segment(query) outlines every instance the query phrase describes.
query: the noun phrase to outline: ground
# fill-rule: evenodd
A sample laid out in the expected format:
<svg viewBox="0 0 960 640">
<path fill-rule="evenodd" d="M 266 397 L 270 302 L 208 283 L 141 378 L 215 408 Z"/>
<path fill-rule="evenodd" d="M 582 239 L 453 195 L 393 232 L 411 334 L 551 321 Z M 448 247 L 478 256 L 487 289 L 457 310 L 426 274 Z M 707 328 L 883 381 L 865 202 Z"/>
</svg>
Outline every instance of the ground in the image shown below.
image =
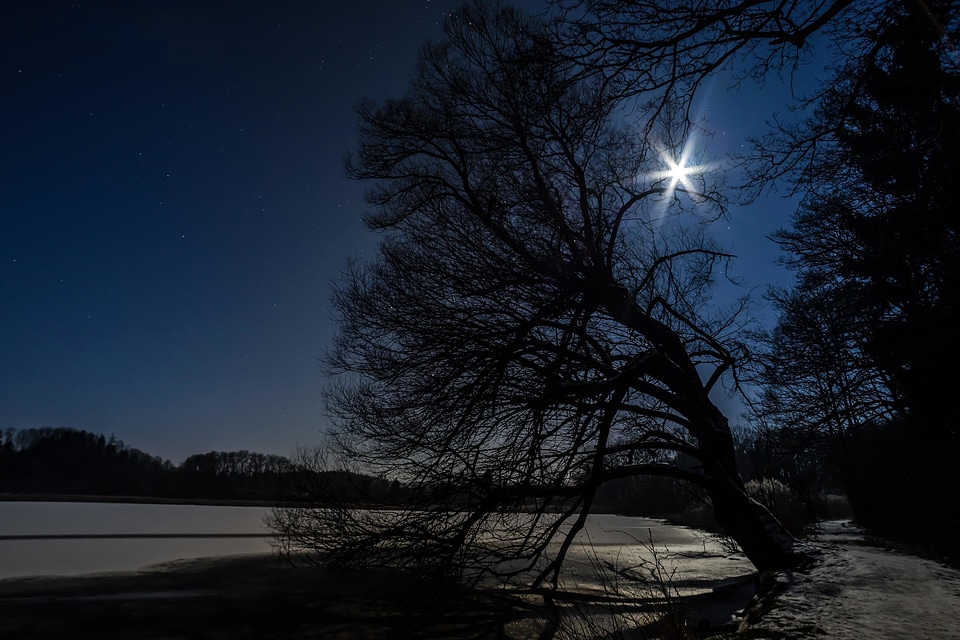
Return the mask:
<svg viewBox="0 0 960 640">
<path fill-rule="evenodd" d="M 747 626 L 751 638 L 829 638 L 839 640 L 883 639 L 940 640 L 960 639 L 960 572 L 933 561 L 896 551 L 879 541 L 870 539 L 847 521 L 833 521 L 822 524 L 814 537 L 819 555 L 818 561 L 809 571 L 776 575 L 777 587 L 765 605 L 770 608 L 756 624 Z"/>
<path fill-rule="evenodd" d="M 70 578 L 0 579 L 0 638 L 42 640 L 85 637 L 154 640 L 178 638 L 206 639 L 285 638 L 546 638 L 553 629 L 556 638 L 593 637 L 652 638 L 671 629 L 654 621 L 664 604 L 636 602 L 619 610 L 628 614 L 613 636 L 591 622 L 554 626 L 541 598 L 520 598 L 501 590 L 470 590 L 393 571 L 355 572 L 288 566 L 269 556 L 249 556 L 168 564 L 145 571 Z M 752 582 L 735 558 L 721 558 L 704 543 L 702 557 L 688 553 L 663 555 L 663 564 L 683 592 L 689 582 L 697 591 L 683 600 L 692 621 L 687 630 L 699 637 L 722 631 L 703 626 L 708 610 L 711 622 L 741 622 L 741 632 L 723 629 L 723 638 L 960 639 L 960 572 L 933 562 L 872 544 L 848 522 L 825 523 L 813 541 L 819 560 L 809 571 L 774 576 L 778 588 L 764 600 L 752 602 L 751 617 L 762 611 L 760 619 L 738 620 L 730 614 L 748 604 Z M 682 577 L 693 565 L 730 562 L 734 575 L 705 589 L 704 581 Z M 571 608 L 580 615 L 591 616 L 599 600 Z M 689 565 L 676 564 L 683 555 Z"/>
<path fill-rule="evenodd" d="M 301 567 L 293 570 L 268 555 L 175 563 L 146 571 L 73 578 L 12 579 L 0 581 L 0 638 L 40 640 L 76 638 L 161 640 L 174 638 L 238 640 L 272 638 L 374 639 L 385 638 L 503 638 L 503 623 L 526 615 L 514 601 L 385 570 L 357 572 Z"/>
</svg>

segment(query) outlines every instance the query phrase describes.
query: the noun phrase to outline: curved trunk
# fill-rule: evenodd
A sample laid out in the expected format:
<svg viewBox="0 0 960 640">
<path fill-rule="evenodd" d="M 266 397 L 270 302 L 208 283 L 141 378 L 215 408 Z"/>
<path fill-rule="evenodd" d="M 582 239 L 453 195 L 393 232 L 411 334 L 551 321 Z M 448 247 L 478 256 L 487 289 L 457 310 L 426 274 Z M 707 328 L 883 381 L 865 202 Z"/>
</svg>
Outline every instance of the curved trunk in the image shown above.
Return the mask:
<svg viewBox="0 0 960 640">
<path fill-rule="evenodd" d="M 738 543 L 746 556 L 760 572 L 796 569 L 808 558 L 796 548 L 797 541 L 783 526 L 770 511 L 761 504 L 749 497 L 744 489 L 729 477 L 717 476 L 709 479 L 705 486 L 713 503 L 715 518 L 726 533 Z"/>
<path fill-rule="evenodd" d="M 696 441 L 703 475 L 698 482 L 709 494 L 713 503 L 715 518 L 726 533 L 736 541 L 759 571 L 776 571 L 796 568 L 806 562 L 807 556 L 796 549 L 798 543 L 769 510 L 748 496 L 737 467 L 733 439 L 727 418 L 709 398 L 709 389 L 702 381 L 696 364 L 690 356 L 686 342 L 674 329 L 653 317 L 636 303 L 635 296 L 611 277 L 609 285 L 596 287 L 596 293 L 611 316 L 644 336 L 656 346 L 656 350 L 644 354 L 642 369 L 632 373 L 637 377 L 648 376 L 656 380 L 673 394 L 671 407 L 688 419 L 687 430 Z M 719 364 L 716 375 L 731 363 Z"/>
<path fill-rule="evenodd" d="M 727 419 L 711 402 L 704 397 L 705 411 L 699 424 L 703 428 L 698 435 L 699 448 L 703 457 L 705 477 L 702 486 L 709 494 L 713 504 L 714 517 L 725 533 L 735 540 L 752 563 L 761 572 L 795 569 L 808 559 L 806 554 L 797 549 L 797 541 L 767 508 L 749 496 L 736 465 L 733 440 Z"/>
</svg>

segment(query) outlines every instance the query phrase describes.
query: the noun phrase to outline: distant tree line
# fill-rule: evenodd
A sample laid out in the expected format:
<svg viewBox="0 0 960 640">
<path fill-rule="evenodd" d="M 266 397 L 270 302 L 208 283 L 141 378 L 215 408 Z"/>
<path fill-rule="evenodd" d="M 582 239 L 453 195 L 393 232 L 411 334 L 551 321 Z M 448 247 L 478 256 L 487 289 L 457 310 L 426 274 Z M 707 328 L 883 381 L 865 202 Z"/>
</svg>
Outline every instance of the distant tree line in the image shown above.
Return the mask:
<svg viewBox="0 0 960 640">
<path fill-rule="evenodd" d="M 406 500 L 406 490 L 401 483 L 355 472 L 319 471 L 304 462 L 308 454 L 301 455 L 294 461 L 284 456 L 246 451 L 214 451 L 191 455 L 178 465 L 129 446 L 116 437 L 76 429 L 44 427 L 40 428 L 0 430 L 0 494 L 20 496 L 45 495 L 84 496 L 282 502 L 315 501 L 315 488 L 322 485 L 329 502 L 341 505 L 402 505 Z"/>
<path fill-rule="evenodd" d="M 274 500 L 282 497 L 284 482 L 292 471 L 291 462 L 283 456 L 245 451 L 220 451 L 191 455 L 179 465 L 128 446 L 116 437 L 68 428 L 43 428 L 0 431 L 0 494 L 48 494 L 196 499 L 251 500 Z"/>
<path fill-rule="evenodd" d="M 245 451 L 214 451 L 191 455 L 178 465 L 129 446 L 116 437 L 68 428 L 41 428 L 0 430 L 0 495 L 55 495 L 250 501 L 314 502 L 320 494 L 333 505 L 351 506 L 368 504 L 383 507 L 401 507 L 410 502 L 410 487 L 401 482 L 350 471 L 323 470 L 305 451 L 295 461 L 283 456 Z M 736 454 L 745 479 L 761 486 L 778 486 L 789 494 L 774 496 L 756 496 L 798 528 L 822 515 L 826 497 L 843 489 L 829 466 L 814 456 L 783 456 L 786 445 L 778 431 L 758 435 L 752 432 L 736 436 Z M 659 476 L 633 476 L 605 484 L 598 493 L 595 510 L 651 516 L 667 516 L 674 520 L 709 529 L 717 527 L 702 507 L 709 502 L 704 492 Z M 448 496 L 456 488 L 435 486 L 432 492 Z M 792 512 L 786 517 L 782 511 L 788 501 Z M 677 464 L 694 467 L 692 459 Z M 463 495 L 459 502 L 468 503 L 471 496 Z"/>
</svg>

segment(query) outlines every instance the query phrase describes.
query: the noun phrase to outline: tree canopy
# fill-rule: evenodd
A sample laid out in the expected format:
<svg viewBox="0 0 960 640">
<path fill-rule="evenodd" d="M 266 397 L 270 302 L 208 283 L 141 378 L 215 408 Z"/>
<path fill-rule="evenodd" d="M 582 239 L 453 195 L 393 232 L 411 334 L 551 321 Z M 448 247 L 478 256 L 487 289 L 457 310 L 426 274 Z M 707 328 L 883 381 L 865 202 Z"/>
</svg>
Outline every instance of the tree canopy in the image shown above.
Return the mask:
<svg viewBox="0 0 960 640">
<path fill-rule="evenodd" d="M 806 194 L 791 229 L 779 232 L 775 238 L 792 254 L 791 262 L 800 272 L 800 287 L 830 297 L 846 314 L 846 326 L 856 327 L 858 346 L 885 375 L 900 412 L 924 415 L 929 427 L 944 420 L 937 407 L 942 407 L 951 385 L 940 373 L 940 361 L 953 361 L 958 354 L 955 328 L 960 308 L 960 244 L 957 240 L 958 198 L 951 182 L 958 169 L 956 146 L 960 139 L 960 77 L 947 31 L 958 29 L 954 2 L 890 4 L 867 30 L 870 49 L 837 69 L 836 80 L 818 102 L 815 114 L 803 128 L 806 137 L 818 136 L 830 143 L 816 165 L 797 177 Z M 956 434 L 955 419 L 944 427 Z"/>
<path fill-rule="evenodd" d="M 372 516 L 349 509 L 280 512 L 276 523 L 290 544 L 321 549 L 342 562 L 438 563 L 447 567 L 508 575 L 535 569 L 538 582 L 556 578 L 560 562 L 603 483 L 637 474 L 665 475 L 692 483 L 711 495 L 718 519 L 759 568 L 792 567 L 799 559 L 791 538 L 762 506 L 748 498 L 736 467 L 729 423 L 710 396 L 724 378 L 735 384 L 740 351 L 737 314 L 709 318 L 705 303 L 729 256 L 711 240 L 702 223 L 722 214 L 723 201 L 706 175 L 680 181 L 668 169 L 687 135 L 683 118 L 671 119 L 668 106 L 637 114 L 624 107 L 622 87 L 561 50 L 548 26 L 515 10 L 476 3 L 465 6 L 446 20 L 444 41 L 424 48 L 412 85 L 403 97 L 359 106 L 360 145 L 347 167 L 351 177 L 371 182 L 369 226 L 383 235 L 377 259 L 353 265 L 334 292 L 341 328 L 328 362 L 337 379 L 329 393 L 334 455 L 361 470 L 408 483 L 422 508 Z"/>
<path fill-rule="evenodd" d="M 846 57 L 834 64 L 832 81 L 811 101 L 812 115 L 796 126 L 773 132 L 764 142 L 767 152 L 783 158 L 807 156 L 807 161 L 795 163 L 791 176 L 802 199 L 791 226 L 773 236 L 788 253 L 787 264 L 798 272 L 796 288 L 774 295 L 782 316 L 767 340 L 766 395 L 760 406 L 763 418 L 798 436 L 797 441 L 816 448 L 832 441 L 832 461 L 845 477 L 859 520 L 899 539 L 907 539 L 941 555 L 953 554 L 950 541 L 960 521 L 960 511 L 955 507 L 957 455 L 960 451 L 960 416 L 952 399 L 953 377 L 945 373 L 960 355 L 956 328 L 960 322 L 960 244 L 957 237 L 958 196 L 952 184 L 958 169 L 956 147 L 960 133 L 960 75 L 954 46 L 960 27 L 956 2 L 936 1 L 886 3 L 861 24 Z M 906 520 L 923 523 L 905 529 L 900 523 Z"/>
</svg>

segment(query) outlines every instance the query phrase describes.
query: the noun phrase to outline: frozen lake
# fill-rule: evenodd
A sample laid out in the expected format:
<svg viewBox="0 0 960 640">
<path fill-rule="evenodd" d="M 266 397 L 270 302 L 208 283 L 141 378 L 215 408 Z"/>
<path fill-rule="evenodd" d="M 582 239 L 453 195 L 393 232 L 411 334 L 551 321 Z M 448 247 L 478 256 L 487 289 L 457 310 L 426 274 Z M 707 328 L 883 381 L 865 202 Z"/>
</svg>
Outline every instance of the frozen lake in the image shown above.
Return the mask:
<svg viewBox="0 0 960 640">
<path fill-rule="evenodd" d="M 151 565 L 185 559 L 272 552 L 270 531 L 263 522 L 271 509 L 262 507 L 246 507 L 70 502 L 0 502 L 0 579 L 14 577 L 68 575 L 137 570 Z M 591 515 L 570 551 L 564 574 L 577 581 L 590 580 L 598 561 L 621 567 L 648 565 L 651 559 L 648 546 L 651 537 L 667 570 L 677 572 L 676 578 L 694 581 L 750 573 L 752 568 L 741 555 L 732 556 L 701 534 L 654 519 L 598 514 Z"/>
<path fill-rule="evenodd" d="M 271 552 L 269 532 L 263 521 L 270 509 L 259 507 L 243 507 L 73 502 L 0 502 L 0 579 L 36 575 L 67 575 L 134 570 L 154 564 L 190 558 Z"/>
</svg>

